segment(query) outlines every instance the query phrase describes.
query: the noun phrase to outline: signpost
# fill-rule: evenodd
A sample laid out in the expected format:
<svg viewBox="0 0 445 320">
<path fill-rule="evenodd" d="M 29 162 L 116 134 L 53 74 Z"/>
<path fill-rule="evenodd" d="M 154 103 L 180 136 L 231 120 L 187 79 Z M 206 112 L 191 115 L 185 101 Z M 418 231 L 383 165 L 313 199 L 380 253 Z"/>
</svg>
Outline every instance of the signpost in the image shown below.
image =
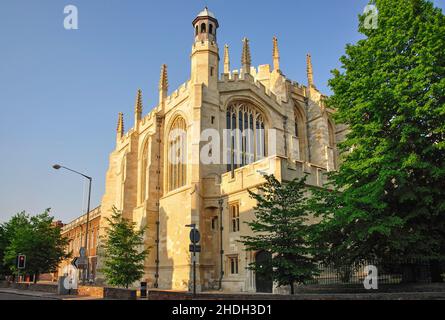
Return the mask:
<svg viewBox="0 0 445 320">
<path fill-rule="evenodd" d="M 77 262 L 78 258 L 76 257 L 71 261 L 71 265 L 73 265 L 77 270 L 78 268 L 78 263 Z"/>
<path fill-rule="evenodd" d="M 71 265 L 72 265 L 77 269 L 83 269 L 87 266 L 86 257 L 76 257 L 71 261 Z"/>
<path fill-rule="evenodd" d="M 200 239 L 200 234 L 198 230 L 196 229 L 195 225 L 193 225 L 193 229 L 190 232 L 190 242 L 191 240 L 192 244 L 199 243 Z"/>
<path fill-rule="evenodd" d="M 189 247 L 189 251 L 193 253 L 192 257 L 193 263 L 193 295 L 195 298 L 196 294 L 196 252 L 201 252 L 201 246 L 196 244 L 200 242 L 200 234 L 198 230 L 196 228 L 196 224 L 185 225 L 188 227 L 192 228 L 190 232 L 190 239 L 192 243 Z"/>
<path fill-rule="evenodd" d="M 190 252 L 193 253 L 197 252 L 200 253 L 201 251 L 201 246 L 199 245 L 190 244 L 189 249 Z"/>
</svg>

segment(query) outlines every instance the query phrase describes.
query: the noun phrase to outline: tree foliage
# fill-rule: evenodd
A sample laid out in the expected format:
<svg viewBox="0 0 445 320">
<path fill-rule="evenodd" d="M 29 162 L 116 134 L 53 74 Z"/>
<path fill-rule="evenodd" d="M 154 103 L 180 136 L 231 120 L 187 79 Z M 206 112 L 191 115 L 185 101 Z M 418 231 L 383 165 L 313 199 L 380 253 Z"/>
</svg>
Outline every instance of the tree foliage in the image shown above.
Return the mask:
<svg viewBox="0 0 445 320">
<path fill-rule="evenodd" d="M 250 196 L 257 201 L 254 220 L 248 223 L 254 234 L 253 236 L 243 236 L 241 242 L 245 245 L 247 250 L 256 251 L 264 250 L 271 253 L 272 257 L 262 269 L 254 263 L 249 266 L 259 274 L 271 272 L 273 280 L 277 282 L 279 286 L 290 285 L 293 294 L 293 284 L 298 283 L 304 283 L 312 278 L 317 272 L 317 267 L 312 257 L 314 253 L 310 240 L 311 227 L 309 223 L 309 215 L 307 209 L 305 191 L 305 178 L 284 183 L 279 182 L 273 175 L 265 175 L 266 183 L 258 188 L 258 193 L 249 190 Z"/>
<path fill-rule="evenodd" d="M 445 19 L 440 9 L 434 8 L 431 2 L 423 0 L 375 0 L 378 11 L 378 29 L 368 29 L 364 27 L 365 16 L 361 16 L 359 31 L 366 37 L 353 45 L 346 46 L 346 53 L 341 59 L 343 71 L 335 70 L 329 83 L 334 93 L 327 102 L 336 109 L 336 122 L 348 125 L 349 130 L 346 139 L 340 146 L 342 164 L 338 172 L 331 174 L 332 191 L 318 191 L 316 195 L 313 209 L 325 219 L 317 226 L 321 241 L 327 243 L 330 249 L 328 260 L 356 261 L 367 259 L 442 259 L 445 255 Z"/>
<path fill-rule="evenodd" d="M 122 217 L 122 212 L 113 207 L 113 213 L 111 218 L 105 218 L 109 224 L 106 237 L 103 244 L 102 253 L 104 260 L 104 266 L 101 270 L 105 275 L 107 282 L 111 285 L 128 288 L 134 282 L 141 279 L 144 273 L 144 262 L 149 250 L 141 250 L 144 245 L 144 229 L 138 230 L 135 229 L 136 224 Z"/>
<path fill-rule="evenodd" d="M 61 234 L 61 229 L 54 224 L 54 218 L 49 215 L 50 210 L 48 208 L 44 213 L 34 216 L 30 216 L 23 212 L 16 215 L 1 226 L 1 245 L 3 260 L 2 260 L 5 271 L 9 274 L 17 274 L 17 257 L 20 253 L 26 255 L 26 269 L 20 272 L 36 275 L 35 280 L 37 280 L 38 275 L 56 271 L 59 264 L 62 260 L 69 258 L 70 255 L 65 252 L 67 241 Z"/>
</svg>

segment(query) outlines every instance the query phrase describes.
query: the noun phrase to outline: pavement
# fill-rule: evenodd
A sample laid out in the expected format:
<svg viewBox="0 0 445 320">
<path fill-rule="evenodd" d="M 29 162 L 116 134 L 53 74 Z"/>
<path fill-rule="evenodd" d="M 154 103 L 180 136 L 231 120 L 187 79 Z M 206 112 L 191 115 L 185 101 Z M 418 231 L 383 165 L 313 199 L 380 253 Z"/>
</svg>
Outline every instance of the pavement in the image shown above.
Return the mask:
<svg viewBox="0 0 445 320">
<path fill-rule="evenodd" d="M 19 290 L 7 288 L 0 288 L 0 300 L 102 300 L 94 297 L 85 296 L 67 295 L 59 295 L 52 293 L 43 292 L 37 291 L 23 290 Z"/>
<path fill-rule="evenodd" d="M 17 300 L 53 300 L 48 298 L 43 297 L 29 296 L 12 293 L 0 292 L 0 301 Z"/>
<path fill-rule="evenodd" d="M 438 292 L 424 290 L 420 292 L 396 292 L 388 293 L 379 292 L 366 294 L 362 293 L 300 293 L 292 297 L 292 300 L 445 300 L 445 291 Z M 0 300 L 104 300 L 104 299 L 88 296 L 66 295 L 59 295 L 52 293 L 38 291 L 11 289 L 13 288 L 0 288 Z M 213 300 L 212 294 L 206 293 L 196 299 L 208 299 Z M 286 300 L 285 296 L 275 296 L 276 300 Z M 224 294 L 218 293 L 218 299 L 225 299 Z M 262 300 L 262 295 L 257 295 L 251 298 Z M 176 299 L 184 298 L 184 296 L 178 295 Z M 229 294 L 227 298 L 232 298 Z M 139 298 L 138 300 L 147 300 Z M 242 298 L 241 294 L 238 298 Z"/>
</svg>

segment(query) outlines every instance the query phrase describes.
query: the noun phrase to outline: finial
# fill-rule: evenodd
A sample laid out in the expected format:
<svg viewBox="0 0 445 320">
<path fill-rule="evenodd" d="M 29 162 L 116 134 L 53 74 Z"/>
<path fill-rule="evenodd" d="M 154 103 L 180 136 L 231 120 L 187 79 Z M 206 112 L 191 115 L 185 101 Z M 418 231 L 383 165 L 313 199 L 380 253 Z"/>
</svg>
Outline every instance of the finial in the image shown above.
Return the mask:
<svg viewBox="0 0 445 320">
<path fill-rule="evenodd" d="M 142 90 L 140 89 L 138 89 L 135 104 L 135 120 L 136 122 L 140 120 L 142 115 L 143 109 L 142 94 Z"/>
<path fill-rule="evenodd" d="M 159 103 L 160 105 L 164 105 L 168 94 L 168 82 L 167 65 L 165 64 L 163 64 L 161 68 L 161 71 L 159 85 Z"/>
<path fill-rule="evenodd" d="M 273 62 L 274 70 L 280 70 L 280 59 L 278 45 L 278 41 L 276 37 L 274 35 L 273 40 Z"/>
<path fill-rule="evenodd" d="M 250 73 L 251 61 L 251 57 L 250 50 L 249 41 L 246 37 L 245 39 L 244 37 L 243 42 L 242 61 L 241 61 L 243 68 L 244 73 Z"/>
<path fill-rule="evenodd" d="M 159 86 L 159 90 L 168 91 L 168 82 L 167 65 L 165 64 L 163 64 L 161 68 L 161 72 Z"/>
<path fill-rule="evenodd" d="M 124 134 L 124 126 L 123 113 L 121 112 L 119 112 L 118 117 L 117 134 L 118 138 L 122 138 Z"/>
<path fill-rule="evenodd" d="M 230 63 L 229 50 L 229 46 L 226 44 L 224 48 L 224 74 L 229 74 L 230 72 Z"/>
<path fill-rule="evenodd" d="M 313 70 L 311 58 L 311 56 L 308 52 L 307 57 L 307 70 L 308 86 L 310 87 L 314 87 L 313 74 Z"/>
</svg>

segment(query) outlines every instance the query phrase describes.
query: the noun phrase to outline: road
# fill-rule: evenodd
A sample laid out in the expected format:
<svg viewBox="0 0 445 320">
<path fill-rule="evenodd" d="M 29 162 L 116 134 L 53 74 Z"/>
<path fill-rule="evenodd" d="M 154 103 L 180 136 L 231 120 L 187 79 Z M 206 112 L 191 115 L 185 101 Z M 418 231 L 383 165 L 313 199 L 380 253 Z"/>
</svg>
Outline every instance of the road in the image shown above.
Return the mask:
<svg viewBox="0 0 445 320">
<path fill-rule="evenodd" d="M 0 300 L 51 300 L 53 299 L 42 297 L 33 296 L 17 295 L 19 294 L 6 293 L 0 292 Z"/>
</svg>

